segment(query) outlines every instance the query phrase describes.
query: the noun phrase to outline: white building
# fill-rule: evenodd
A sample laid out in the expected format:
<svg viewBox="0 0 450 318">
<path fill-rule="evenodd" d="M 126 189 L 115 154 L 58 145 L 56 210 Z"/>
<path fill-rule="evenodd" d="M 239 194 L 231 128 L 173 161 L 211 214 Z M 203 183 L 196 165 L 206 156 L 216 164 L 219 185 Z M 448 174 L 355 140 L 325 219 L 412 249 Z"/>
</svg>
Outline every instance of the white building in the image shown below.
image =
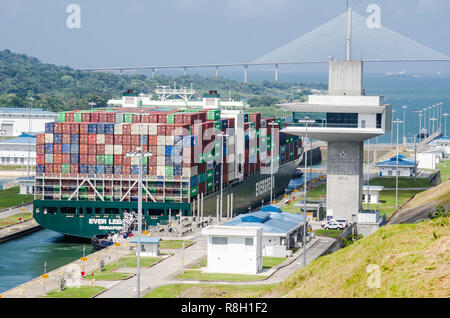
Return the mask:
<svg viewBox="0 0 450 318">
<path fill-rule="evenodd" d="M 0 165 L 23 165 L 25 170 L 28 163 L 28 158 L 30 166 L 36 166 L 36 139 L 35 134 L 24 134 L 18 137 L 4 140 L 0 140 Z"/>
<path fill-rule="evenodd" d="M 45 123 L 52 122 L 57 119 L 57 113 L 35 108 L 31 109 L 27 108 L 0 108 L 0 136 L 18 136 L 24 133 L 37 133 L 45 131 Z"/>
<path fill-rule="evenodd" d="M 33 194 L 34 192 L 34 177 L 22 177 L 16 180 L 19 182 L 20 188 L 19 194 Z"/>
<path fill-rule="evenodd" d="M 362 197 L 362 202 L 366 204 L 369 200 L 369 203 L 379 203 L 380 195 L 381 191 L 385 188 L 382 186 L 369 186 L 365 185 L 363 186 Z"/>
<path fill-rule="evenodd" d="M 448 137 L 443 137 L 434 140 L 428 144 L 431 146 L 433 146 L 437 148 L 442 150 L 445 154 L 450 154 L 450 138 Z"/>
<path fill-rule="evenodd" d="M 384 177 L 389 177 L 398 175 L 404 177 L 411 177 L 415 175 L 417 171 L 418 162 L 413 160 L 408 160 L 402 155 L 398 155 L 398 161 L 396 156 L 391 158 L 380 162 L 376 164 L 379 172 L 379 176 Z"/>
<path fill-rule="evenodd" d="M 149 237 L 143 236 L 145 237 L 141 237 L 140 241 L 141 245 L 141 249 L 140 256 L 147 257 L 155 256 L 159 256 L 160 254 L 160 248 L 159 243 L 161 239 L 156 237 Z M 137 237 L 133 237 L 130 242 L 131 243 L 137 243 Z M 136 256 L 137 254 L 137 249 L 136 251 Z"/>
<path fill-rule="evenodd" d="M 262 233 L 263 231 L 261 227 L 245 227 L 223 226 L 208 226 L 202 230 L 202 234 L 206 235 L 208 243 L 207 272 L 218 273 L 253 274 L 259 273 L 262 269 Z"/>
<path fill-rule="evenodd" d="M 420 152 L 422 153 L 417 153 L 418 164 L 418 168 L 421 169 L 435 169 L 436 167 L 436 163 L 439 163 L 439 157 L 436 153 L 432 152 Z"/>
</svg>

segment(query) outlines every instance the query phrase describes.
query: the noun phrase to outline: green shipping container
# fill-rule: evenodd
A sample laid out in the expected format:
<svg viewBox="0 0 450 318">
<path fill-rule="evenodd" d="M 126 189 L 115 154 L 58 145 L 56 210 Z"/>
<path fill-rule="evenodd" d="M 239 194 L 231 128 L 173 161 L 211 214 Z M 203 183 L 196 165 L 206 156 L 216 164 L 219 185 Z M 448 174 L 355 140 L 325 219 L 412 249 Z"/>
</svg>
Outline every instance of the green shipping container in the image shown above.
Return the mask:
<svg viewBox="0 0 450 318">
<path fill-rule="evenodd" d="M 97 164 L 103 165 L 104 163 L 105 165 L 105 155 L 97 155 Z"/>
<path fill-rule="evenodd" d="M 81 112 L 78 112 L 74 113 L 74 120 L 72 121 L 77 122 L 82 122 L 82 114 Z"/>
<path fill-rule="evenodd" d="M 175 113 L 170 113 L 172 114 L 167 114 L 166 117 L 166 123 L 173 124 L 175 123 Z"/>
<path fill-rule="evenodd" d="M 62 164 L 61 167 L 61 171 L 63 174 L 68 173 L 70 173 L 70 164 Z"/>
<path fill-rule="evenodd" d="M 132 123 L 133 114 L 131 113 L 125 113 L 123 117 L 124 117 L 123 119 L 125 123 Z"/>
<path fill-rule="evenodd" d="M 168 177 L 173 177 L 174 175 L 173 166 L 166 166 L 165 169 L 165 176 Z"/>
<path fill-rule="evenodd" d="M 208 180 L 213 179 L 214 174 L 214 170 L 213 169 L 211 170 L 206 171 L 206 179 Z"/>
<path fill-rule="evenodd" d="M 215 121 L 214 124 L 214 129 L 217 130 L 221 130 L 222 126 L 221 121 Z"/>
<path fill-rule="evenodd" d="M 219 109 L 216 109 L 212 110 L 208 110 L 207 113 L 207 120 L 216 120 L 220 119 L 220 111 Z"/>
<path fill-rule="evenodd" d="M 114 155 L 104 155 L 104 164 L 109 165 L 113 165 L 114 163 Z"/>
<path fill-rule="evenodd" d="M 209 190 L 213 188 L 214 181 L 212 180 L 207 180 L 206 185 L 206 189 Z"/>
<path fill-rule="evenodd" d="M 53 162 L 53 154 L 45 154 L 45 163 L 52 164 Z"/>
<path fill-rule="evenodd" d="M 191 186 L 190 192 L 190 196 L 192 197 L 197 195 L 198 193 L 198 186 L 193 186 L 192 188 Z"/>
<path fill-rule="evenodd" d="M 65 112 L 58 112 L 57 117 L 57 121 L 60 122 L 65 122 Z"/>
<path fill-rule="evenodd" d="M 199 183 L 201 183 L 205 182 L 206 178 L 206 174 L 205 173 L 201 173 L 200 175 L 199 173 Z"/>
<path fill-rule="evenodd" d="M 121 113 L 117 113 L 115 118 L 115 122 L 118 123 L 123 123 L 123 114 Z"/>
</svg>

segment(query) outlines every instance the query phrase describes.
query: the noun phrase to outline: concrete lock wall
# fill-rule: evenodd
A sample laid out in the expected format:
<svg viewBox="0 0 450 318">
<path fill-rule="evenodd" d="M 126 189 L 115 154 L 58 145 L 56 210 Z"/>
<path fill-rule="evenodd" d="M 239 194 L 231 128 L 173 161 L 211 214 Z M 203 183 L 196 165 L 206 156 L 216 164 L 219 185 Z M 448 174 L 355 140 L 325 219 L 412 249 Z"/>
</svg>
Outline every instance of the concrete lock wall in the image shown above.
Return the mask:
<svg viewBox="0 0 450 318">
<path fill-rule="evenodd" d="M 336 219 L 345 219 L 352 222 L 352 215 L 357 215 L 361 207 L 362 190 L 362 179 L 363 167 L 362 163 L 363 155 L 363 142 L 328 142 L 328 162 L 327 187 L 327 216 L 331 215 Z"/>
</svg>

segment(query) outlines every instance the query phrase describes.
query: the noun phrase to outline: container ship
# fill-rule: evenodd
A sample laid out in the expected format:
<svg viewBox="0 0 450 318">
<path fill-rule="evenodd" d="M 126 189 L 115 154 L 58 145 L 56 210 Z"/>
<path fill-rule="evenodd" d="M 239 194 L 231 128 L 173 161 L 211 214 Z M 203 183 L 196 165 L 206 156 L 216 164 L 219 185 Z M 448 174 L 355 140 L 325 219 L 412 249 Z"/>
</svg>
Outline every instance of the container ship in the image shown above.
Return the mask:
<svg viewBox="0 0 450 318">
<path fill-rule="evenodd" d="M 232 211 L 233 216 L 270 201 L 271 187 L 273 183 L 273 195 L 283 194 L 298 164 L 302 149 L 301 138 L 280 132 L 285 126 L 285 118 L 262 118 L 260 113 L 245 113 L 242 102 L 221 100 L 217 91 L 212 91 L 193 101 L 186 97 L 193 92 L 158 87 L 156 92 L 148 95 L 138 94 L 132 89 L 123 94 L 122 99 L 108 101 L 108 107 L 59 112 L 56 122 L 46 123 L 45 132 L 37 135 L 36 146 L 37 155 L 33 212 L 34 218 L 41 226 L 66 235 L 90 238 L 96 235 L 122 231 L 130 215 L 136 215 L 138 202 L 138 177 L 142 170 L 142 222 L 144 229 L 157 225 L 163 225 L 181 216 L 218 216 L 219 206 L 218 196 L 221 191 L 227 200 L 221 200 L 223 211 Z M 137 149 L 141 150 L 146 156 L 129 156 Z M 181 98 L 169 97 L 175 91 Z"/>
</svg>

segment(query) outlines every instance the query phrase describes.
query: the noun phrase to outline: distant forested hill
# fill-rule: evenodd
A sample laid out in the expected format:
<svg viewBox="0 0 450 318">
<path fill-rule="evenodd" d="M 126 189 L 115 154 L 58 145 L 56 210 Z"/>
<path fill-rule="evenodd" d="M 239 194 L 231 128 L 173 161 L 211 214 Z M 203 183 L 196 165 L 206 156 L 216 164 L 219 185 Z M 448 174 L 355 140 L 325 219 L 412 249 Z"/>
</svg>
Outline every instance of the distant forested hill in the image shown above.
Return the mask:
<svg viewBox="0 0 450 318">
<path fill-rule="evenodd" d="M 155 88 L 157 83 L 161 85 L 172 85 L 175 81 L 179 87 L 192 85 L 201 95 L 211 89 L 215 89 L 224 97 L 228 97 L 230 92 L 233 99 L 246 98 L 251 106 L 263 107 L 273 105 L 283 99 L 301 99 L 313 89 L 326 89 L 326 84 L 290 83 L 268 81 L 244 83 L 222 78 L 208 78 L 195 75 L 188 75 L 175 77 L 160 75 L 152 79 L 142 75 L 129 75 L 95 72 L 86 72 L 78 71 L 66 66 L 59 66 L 43 63 L 36 58 L 21 54 L 17 54 L 8 50 L 2 50 L 0 54 L 0 107 L 29 107 L 30 103 L 29 97 L 34 97 L 33 107 L 41 107 L 47 110 L 56 111 L 75 109 L 85 109 L 89 108 L 88 102 L 94 101 L 98 106 L 106 106 L 107 100 L 119 96 L 128 89 L 132 88 L 139 92 L 148 93 Z"/>
</svg>

